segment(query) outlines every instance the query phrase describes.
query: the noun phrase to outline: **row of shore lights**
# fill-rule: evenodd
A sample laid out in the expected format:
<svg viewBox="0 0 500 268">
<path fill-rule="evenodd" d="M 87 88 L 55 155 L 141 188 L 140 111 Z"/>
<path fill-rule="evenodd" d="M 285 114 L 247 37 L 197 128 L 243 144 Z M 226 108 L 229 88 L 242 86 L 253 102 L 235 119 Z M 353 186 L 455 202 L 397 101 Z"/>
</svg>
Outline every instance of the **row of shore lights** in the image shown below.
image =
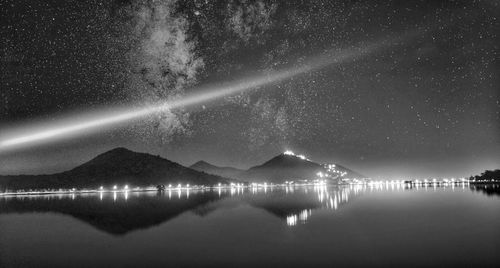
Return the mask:
<svg viewBox="0 0 500 268">
<path fill-rule="evenodd" d="M 127 185 L 125 185 L 123 189 L 124 190 L 126 191 L 129 190 L 129 186 Z M 111 188 L 114 190 L 118 190 L 118 186 L 116 185 L 115 185 Z M 104 187 L 102 186 L 100 186 L 99 191 L 104 191 Z"/>
<path fill-rule="evenodd" d="M 128 185 L 125 185 L 123 189 L 123 190 L 128 191 L 130 189 Z M 111 188 L 115 191 L 119 190 L 117 185 L 115 185 Z M 99 191 L 104 191 L 104 186 L 100 186 Z M 179 184 L 177 186 L 178 189 L 182 188 L 182 186 L 183 185 Z M 188 184 L 187 183 L 186 188 L 190 188 L 190 184 Z M 173 188 L 171 184 L 170 185 L 169 183 L 168 188 Z M 240 183 L 239 185 L 238 183 L 238 187 L 240 187 Z M 221 186 L 219 182 L 219 187 Z M 241 184 L 242 187 L 244 185 L 242 184 Z M 73 191 L 75 190 L 73 187 Z"/>
</svg>

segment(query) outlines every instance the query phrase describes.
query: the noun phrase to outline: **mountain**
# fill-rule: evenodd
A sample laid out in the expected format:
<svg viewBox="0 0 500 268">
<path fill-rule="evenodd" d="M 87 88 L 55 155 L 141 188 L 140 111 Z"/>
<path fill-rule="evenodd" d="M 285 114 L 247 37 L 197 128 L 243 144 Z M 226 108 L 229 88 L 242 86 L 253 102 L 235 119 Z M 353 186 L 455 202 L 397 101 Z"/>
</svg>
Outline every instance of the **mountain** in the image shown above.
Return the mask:
<svg viewBox="0 0 500 268">
<path fill-rule="evenodd" d="M 288 180 L 293 180 L 318 179 L 318 173 L 329 174 L 328 177 L 332 179 L 345 178 L 362 178 L 363 176 L 351 170 L 339 165 L 333 165 L 328 171 L 328 166 L 313 162 L 301 155 L 296 155 L 290 152 L 285 152 L 258 166 L 253 167 L 244 172 L 239 174 L 237 178 L 255 182 L 263 182 L 282 183 Z"/>
<path fill-rule="evenodd" d="M 144 153 L 133 152 L 125 148 L 117 148 L 101 154 L 89 161 L 71 170 L 60 173 L 48 175 L 30 175 L 0 176 L 0 190 L 7 188 L 10 190 L 25 189 L 64 188 L 95 188 L 100 186 L 109 187 L 113 185 L 123 185 L 127 184 L 131 187 L 144 186 L 152 186 L 160 184 L 173 184 L 175 185 L 179 183 L 197 185 L 213 185 L 219 183 L 227 183 L 231 180 L 219 176 L 203 173 L 183 166 L 179 164 L 160 157 Z"/>
<path fill-rule="evenodd" d="M 294 155 L 281 154 L 260 165 L 252 167 L 240 175 L 239 178 L 246 179 L 253 182 L 264 182 L 264 181 L 276 183 L 280 183 L 286 180 L 311 179 L 315 177 L 318 172 L 323 171 L 323 167 L 316 163 L 302 159 Z"/>
<path fill-rule="evenodd" d="M 245 170 L 236 169 L 238 168 L 228 167 L 222 167 L 216 166 L 204 161 L 199 161 L 194 164 L 188 167 L 190 168 L 198 171 L 220 176 L 228 178 L 237 178 L 239 174 L 243 172 Z"/>
</svg>

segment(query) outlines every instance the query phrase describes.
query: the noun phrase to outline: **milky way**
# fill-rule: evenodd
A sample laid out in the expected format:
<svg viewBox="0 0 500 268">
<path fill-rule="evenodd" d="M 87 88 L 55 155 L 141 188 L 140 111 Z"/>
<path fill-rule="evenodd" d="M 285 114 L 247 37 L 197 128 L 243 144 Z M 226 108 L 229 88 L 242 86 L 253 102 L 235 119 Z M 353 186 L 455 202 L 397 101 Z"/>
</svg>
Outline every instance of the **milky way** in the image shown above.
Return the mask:
<svg viewBox="0 0 500 268">
<path fill-rule="evenodd" d="M 194 110 L 178 109 L 151 116 L 141 122 L 111 131 L 105 131 L 96 137 L 80 139 L 3 156 L 1 173 L 12 173 L 62 170 L 114 146 L 127 146 L 134 149 L 157 153 L 186 164 L 202 158 L 220 164 L 243 167 L 260 162 L 285 149 L 293 149 L 319 161 L 346 164 L 371 175 L 398 175 L 404 172 L 415 174 L 458 175 L 488 167 L 500 161 L 499 120 L 499 6 L 495 1 L 410 1 L 406 2 L 350 1 L 319 1 L 302 3 L 297 1 L 82 1 L 36 2 L 19 0 L 1 2 L 1 87 L 0 127 L 5 129 L 35 121 L 51 120 L 66 114 L 89 111 L 115 105 L 134 106 L 177 99 L 202 90 L 205 85 L 233 81 L 263 73 L 303 66 L 306 59 L 332 51 L 354 49 L 383 40 L 394 40 L 391 47 L 354 60 L 305 74 L 280 83 L 262 86 L 259 90 L 228 97 L 221 105 L 207 105 Z M 411 42 L 397 41 L 405 33 L 416 33 Z"/>
</svg>

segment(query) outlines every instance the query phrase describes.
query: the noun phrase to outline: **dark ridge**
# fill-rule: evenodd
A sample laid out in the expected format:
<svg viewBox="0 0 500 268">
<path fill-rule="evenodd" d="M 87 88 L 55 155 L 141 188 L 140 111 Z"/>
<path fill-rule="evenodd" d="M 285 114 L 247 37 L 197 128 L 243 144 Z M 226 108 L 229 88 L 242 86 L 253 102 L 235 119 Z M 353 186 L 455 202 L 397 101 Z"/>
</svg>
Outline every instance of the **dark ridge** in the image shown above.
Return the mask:
<svg viewBox="0 0 500 268">
<path fill-rule="evenodd" d="M 7 176 L 0 176 L 0 192 L 6 189 L 11 190 L 74 188 L 93 188 L 101 186 L 110 187 L 113 185 L 123 185 L 127 184 L 131 187 L 135 187 L 154 186 L 160 184 L 176 184 L 180 183 L 184 184 L 201 185 L 214 185 L 218 183 L 227 183 L 231 180 L 219 176 L 208 174 L 191 169 L 163 158 L 145 153 L 134 152 L 125 148 L 119 147 L 101 154 L 89 161 L 68 171 L 50 175 L 29 175 Z"/>
<path fill-rule="evenodd" d="M 239 174 L 243 172 L 243 170 L 231 167 L 221 167 L 214 165 L 211 164 L 205 161 L 202 160 L 197 162 L 190 166 L 190 168 L 198 171 L 208 173 L 206 174 L 211 174 L 229 178 L 237 178 Z"/>
</svg>

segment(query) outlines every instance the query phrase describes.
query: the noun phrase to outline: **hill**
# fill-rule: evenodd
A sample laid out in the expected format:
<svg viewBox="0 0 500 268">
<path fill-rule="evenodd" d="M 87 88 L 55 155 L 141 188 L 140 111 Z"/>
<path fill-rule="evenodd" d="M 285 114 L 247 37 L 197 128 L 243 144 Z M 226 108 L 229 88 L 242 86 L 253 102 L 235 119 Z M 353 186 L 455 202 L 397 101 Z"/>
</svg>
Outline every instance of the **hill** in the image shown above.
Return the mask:
<svg viewBox="0 0 500 268">
<path fill-rule="evenodd" d="M 123 185 L 127 184 L 131 187 L 144 186 L 149 186 L 161 184 L 173 184 L 175 185 L 179 183 L 197 185 L 213 185 L 219 183 L 227 183 L 231 180 L 219 176 L 203 173 L 183 166 L 179 164 L 160 157 L 144 153 L 133 152 L 125 148 L 117 148 L 101 154 L 93 159 L 71 170 L 60 173 L 48 175 L 30 175 L 0 176 L 0 190 L 7 188 L 10 190 L 27 189 L 88 188 L 95 188 L 100 186 L 109 187 L 113 185 Z"/>
<path fill-rule="evenodd" d="M 345 178 L 362 178 L 363 176 L 349 169 L 339 165 L 327 165 L 315 163 L 301 155 L 296 155 L 292 152 L 285 152 L 260 165 L 253 167 L 242 173 L 240 173 L 238 178 L 254 182 L 263 182 L 282 183 L 288 180 L 293 180 L 318 179 L 318 172 L 324 174 L 326 178 L 334 179 Z"/>
<path fill-rule="evenodd" d="M 220 176 L 228 178 L 237 178 L 239 174 L 243 172 L 245 170 L 236 169 L 238 168 L 228 167 L 222 167 L 216 166 L 204 161 L 199 161 L 194 164 L 188 167 L 190 168 L 198 171 Z"/>
</svg>

